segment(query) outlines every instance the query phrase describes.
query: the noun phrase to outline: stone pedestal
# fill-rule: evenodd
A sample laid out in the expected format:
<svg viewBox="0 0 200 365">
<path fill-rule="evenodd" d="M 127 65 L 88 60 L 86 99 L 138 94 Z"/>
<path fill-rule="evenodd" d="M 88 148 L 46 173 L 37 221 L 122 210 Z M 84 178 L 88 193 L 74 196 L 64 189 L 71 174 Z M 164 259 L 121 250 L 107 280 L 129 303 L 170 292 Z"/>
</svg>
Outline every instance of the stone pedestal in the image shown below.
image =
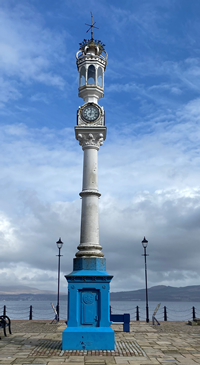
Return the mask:
<svg viewBox="0 0 200 365">
<path fill-rule="evenodd" d="M 73 272 L 66 276 L 68 283 L 68 315 L 67 328 L 63 331 L 62 346 L 62 350 L 114 350 L 114 332 L 110 327 L 111 323 L 110 318 L 110 296 L 109 294 L 110 282 L 112 278 L 106 271 L 106 262 L 105 258 L 75 258 L 74 263 Z"/>
</svg>

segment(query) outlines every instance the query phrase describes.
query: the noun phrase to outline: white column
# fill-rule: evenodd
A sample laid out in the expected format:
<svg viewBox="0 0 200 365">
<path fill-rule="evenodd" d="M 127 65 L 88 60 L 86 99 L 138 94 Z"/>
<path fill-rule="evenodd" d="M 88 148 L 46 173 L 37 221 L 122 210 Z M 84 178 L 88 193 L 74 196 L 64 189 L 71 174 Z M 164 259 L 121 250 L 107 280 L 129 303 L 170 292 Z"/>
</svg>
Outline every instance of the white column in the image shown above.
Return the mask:
<svg viewBox="0 0 200 365">
<path fill-rule="evenodd" d="M 97 153 L 99 148 L 96 146 L 87 146 L 83 147 L 84 154 L 83 171 L 83 181 L 82 190 L 94 190 L 98 191 L 98 157 Z"/>
<path fill-rule="evenodd" d="M 101 195 L 98 190 L 98 153 L 99 147 L 102 143 L 104 135 L 100 133 L 85 133 L 81 132 L 83 133 L 77 135 L 77 138 L 84 152 L 83 175 L 83 180 L 82 191 L 80 195 L 82 199 L 81 225 L 80 242 L 79 246 L 77 247 L 79 251 L 76 253 L 76 257 L 102 257 L 105 255 L 101 252 L 102 248 L 99 242 L 99 221 L 98 200 Z"/>
</svg>

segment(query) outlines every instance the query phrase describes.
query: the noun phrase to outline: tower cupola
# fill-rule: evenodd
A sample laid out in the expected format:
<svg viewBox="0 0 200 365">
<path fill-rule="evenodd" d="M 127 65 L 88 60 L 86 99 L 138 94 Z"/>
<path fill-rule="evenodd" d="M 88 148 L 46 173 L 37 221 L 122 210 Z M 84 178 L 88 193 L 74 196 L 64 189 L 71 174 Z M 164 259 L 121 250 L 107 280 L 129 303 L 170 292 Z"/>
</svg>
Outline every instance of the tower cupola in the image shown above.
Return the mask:
<svg viewBox="0 0 200 365">
<path fill-rule="evenodd" d="M 107 62 L 107 54 L 105 50 L 105 45 L 99 40 L 93 40 L 93 28 L 95 23 L 93 23 L 93 18 L 92 16 L 91 33 L 91 39 L 87 40 L 85 38 L 81 44 L 80 42 L 80 48 L 76 55 L 78 72 L 79 72 L 79 96 L 86 102 L 84 103 L 91 102 L 98 104 L 98 100 L 104 96 L 104 72 L 106 68 Z"/>
</svg>

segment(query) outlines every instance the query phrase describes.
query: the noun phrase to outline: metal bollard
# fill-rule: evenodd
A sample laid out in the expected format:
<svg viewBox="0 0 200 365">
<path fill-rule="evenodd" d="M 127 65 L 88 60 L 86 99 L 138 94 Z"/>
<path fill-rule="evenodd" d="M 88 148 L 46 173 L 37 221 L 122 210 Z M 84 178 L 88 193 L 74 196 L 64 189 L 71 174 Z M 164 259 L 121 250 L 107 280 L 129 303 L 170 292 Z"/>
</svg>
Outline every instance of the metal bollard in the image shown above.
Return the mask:
<svg viewBox="0 0 200 365">
<path fill-rule="evenodd" d="M 136 321 L 139 321 L 139 306 L 136 306 Z"/>
<path fill-rule="evenodd" d="M 29 316 L 29 320 L 32 320 L 32 305 L 30 305 L 30 311 Z"/>
<path fill-rule="evenodd" d="M 164 308 L 164 321 L 167 321 L 167 309 L 165 305 Z"/>
<path fill-rule="evenodd" d="M 195 308 L 193 305 L 192 309 L 193 311 L 192 315 L 193 313 L 193 321 L 196 317 Z"/>
<path fill-rule="evenodd" d="M 4 305 L 3 311 L 3 315 L 6 316 L 6 305 Z"/>
</svg>

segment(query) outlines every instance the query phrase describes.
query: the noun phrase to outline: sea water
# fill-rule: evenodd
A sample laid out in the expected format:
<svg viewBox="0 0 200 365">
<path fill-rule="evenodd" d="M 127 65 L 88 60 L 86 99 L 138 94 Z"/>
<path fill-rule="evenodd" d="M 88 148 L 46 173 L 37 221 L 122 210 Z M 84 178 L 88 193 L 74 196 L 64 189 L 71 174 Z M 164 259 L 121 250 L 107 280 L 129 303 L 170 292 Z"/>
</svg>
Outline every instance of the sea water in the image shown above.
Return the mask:
<svg viewBox="0 0 200 365">
<path fill-rule="evenodd" d="M 0 301 L 0 314 L 3 314 L 4 306 L 6 306 L 6 314 L 12 319 L 29 319 L 30 311 L 30 307 L 32 304 L 32 316 L 33 320 L 45 319 L 46 320 L 52 320 L 55 318 L 55 314 L 52 308 L 51 302 L 46 300 L 36 301 L 11 301 L 5 300 L 7 301 Z M 200 317 L 200 302 L 162 302 L 158 311 L 155 317 L 159 320 L 164 321 L 164 305 L 167 309 L 167 319 L 170 321 L 184 321 L 191 320 L 193 312 L 192 308 L 195 307 L 195 313 L 197 318 Z M 146 303 L 143 301 L 111 301 L 111 312 L 114 314 L 118 314 L 129 313 L 131 320 L 136 320 L 136 307 L 139 306 L 139 319 L 143 321 L 146 319 Z M 60 320 L 67 320 L 67 301 L 60 300 Z M 152 320 L 152 315 L 155 309 L 159 303 L 151 301 L 149 303 L 149 319 Z M 54 307 L 56 307 L 56 303 L 53 303 Z"/>
</svg>

